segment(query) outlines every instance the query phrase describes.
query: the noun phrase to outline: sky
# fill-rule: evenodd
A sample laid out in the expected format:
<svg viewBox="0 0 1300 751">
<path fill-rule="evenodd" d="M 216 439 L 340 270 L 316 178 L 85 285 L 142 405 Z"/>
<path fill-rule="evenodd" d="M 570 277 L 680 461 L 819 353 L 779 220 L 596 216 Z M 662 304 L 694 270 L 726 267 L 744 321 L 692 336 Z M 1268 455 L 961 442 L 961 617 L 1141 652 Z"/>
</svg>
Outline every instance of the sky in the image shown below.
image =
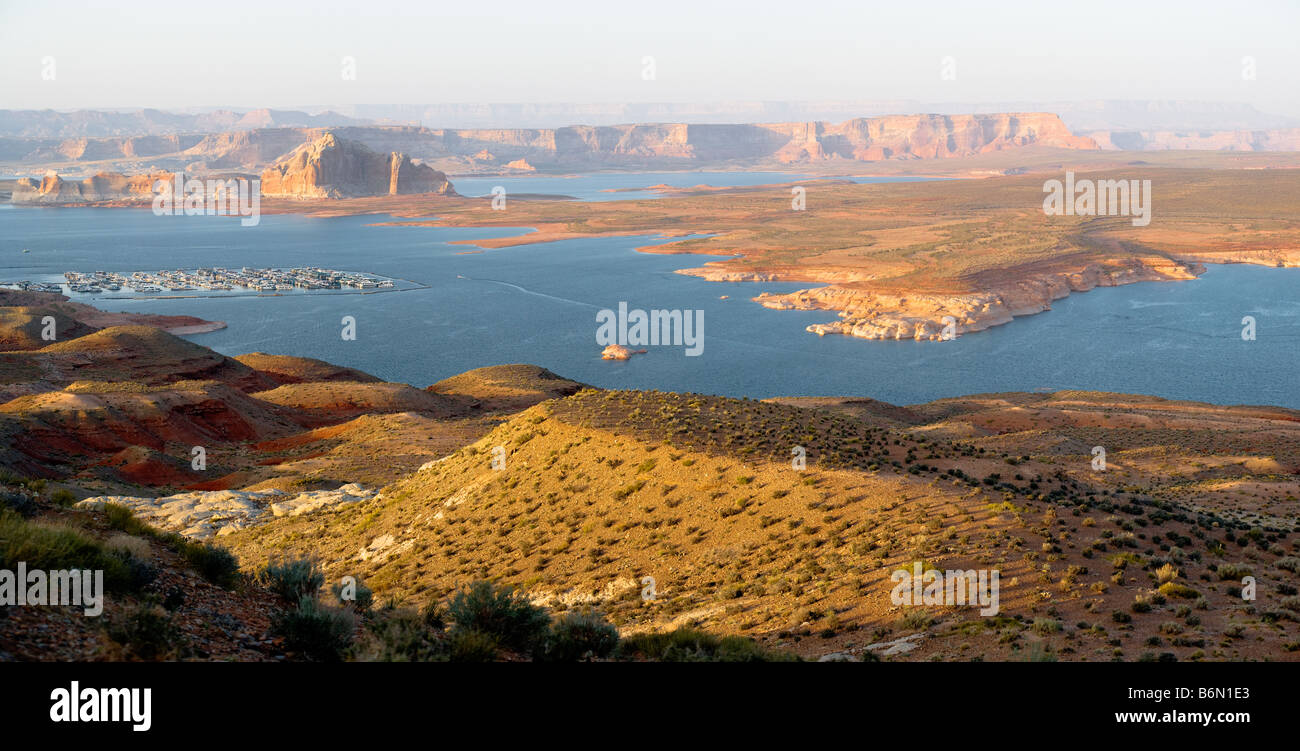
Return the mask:
<svg viewBox="0 0 1300 751">
<path fill-rule="evenodd" d="M 1274 114 L 1300 117 L 1300 0 L 1068 2 L 925 2 L 669 1 L 479 0 L 448 2 L 224 0 L 172 3 L 0 0 L 0 108 L 289 107 L 297 105 L 516 102 L 668 102 L 853 100 L 988 101 L 1139 99 L 1245 102 Z"/>
</svg>

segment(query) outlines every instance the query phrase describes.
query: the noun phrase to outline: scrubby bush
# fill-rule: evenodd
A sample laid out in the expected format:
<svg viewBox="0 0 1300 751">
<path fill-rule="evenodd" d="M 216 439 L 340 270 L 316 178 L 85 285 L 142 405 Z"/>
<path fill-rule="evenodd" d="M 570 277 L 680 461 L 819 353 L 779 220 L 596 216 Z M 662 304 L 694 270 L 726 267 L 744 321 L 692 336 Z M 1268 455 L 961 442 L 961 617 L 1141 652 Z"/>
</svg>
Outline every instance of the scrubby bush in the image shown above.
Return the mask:
<svg viewBox="0 0 1300 751">
<path fill-rule="evenodd" d="M 184 647 L 184 637 L 169 615 L 153 598 L 149 598 L 110 620 L 105 629 L 110 639 L 122 647 L 124 656 L 147 660 L 165 659 L 179 657 Z"/>
<path fill-rule="evenodd" d="M 190 541 L 181 539 L 177 551 L 186 562 L 210 582 L 227 589 L 233 588 L 239 578 L 239 565 L 236 557 L 223 547 Z"/>
<path fill-rule="evenodd" d="M 325 580 L 324 575 L 319 569 L 315 561 L 308 558 L 273 561 L 258 572 L 257 581 L 290 602 L 299 602 L 306 597 L 314 597 L 323 585 Z"/>
<path fill-rule="evenodd" d="M 38 508 L 36 501 L 29 495 L 23 492 L 8 490 L 0 490 L 0 510 L 9 510 L 25 518 L 33 516 Z"/>
<path fill-rule="evenodd" d="M 365 633 L 353 652 L 353 657 L 359 661 L 376 662 L 421 662 L 444 661 L 448 659 L 449 644 L 439 629 L 432 629 L 421 615 L 410 611 L 382 612 L 368 622 Z"/>
<path fill-rule="evenodd" d="M 112 550 L 93 538 L 71 527 L 45 525 L 25 520 L 14 511 L 0 509 L 0 561 L 6 569 L 13 569 L 19 561 L 25 562 L 29 570 L 40 569 L 50 570 L 63 569 L 102 570 L 104 574 L 104 586 L 111 591 L 138 591 L 151 582 L 157 573 L 154 567 L 122 550 Z"/>
<path fill-rule="evenodd" d="M 54 491 L 50 494 L 50 501 L 57 506 L 68 507 L 74 504 L 77 500 L 75 495 L 71 491 L 61 488 Z"/>
<path fill-rule="evenodd" d="M 600 613 L 592 611 L 566 613 L 555 622 L 537 658 L 548 661 L 569 662 L 609 657 L 619 644 L 619 632 Z"/>
<path fill-rule="evenodd" d="M 1194 599 L 1200 596 L 1199 592 L 1188 586 L 1175 582 L 1171 581 L 1163 584 L 1158 588 L 1158 593 L 1166 597 L 1182 599 Z"/>
<path fill-rule="evenodd" d="M 1235 580 L 1239 581 L 1246 576 L 1251 575 L 1252 571 L 1250 567 L 1245 564 L 1240 564 L 1226 563 L 1218 565 L 1216 572 L 1221 580 L 1225 581 L 1230 580 Z"/>
<path fill-rule="evenodd" d="M 1039 617 L 1034 620 L 1031 627 L 1034 632 L 1042 636 L 1046 636 L 1050 634 L 1062 631 L 1063 625 L 1061 621 L 1055 619 Z"/>
<path fill-rule="evenodd" d="M 532 604 L 525 595 L 507 586 L 498 587 L 489 581 L 480 580 L 454 594 L 448 606 L 448 614 L 454 625 L 453 634 L 474 631 L 491 636 L 503 647 L 522 652 L 530 652 L 546 637 L 551 619 L 545 610 Z"/>
<path fill-rule="evenodd" d="M 501 645 L 495 635 L 473 629 L 455 630 L 450 636 L 448 659 L 452 662 L 465 662 L 474 663 L 491 662 L 495 660 L 499 653 Z"/>
<path fill-rule="evenodd" d="M 227 589 L 233 588 L 238 581 L 239 575 L 238 560 L 227 550 L 219 546 L 191 540 L 175 533 L 162 531 L 139 519 L 130 508 L 117 504 L 105 504 L 103 511 L 109 527 L 135 536 L 151 538 L 165 545 L 176 553 L 191 567 L 210 582 Z"/>
<path fill-rule="evenodd" d="M 625 659 L 645 659 L 669 662 L 754 662 L 797 661 L 797 657 L 786 653 L 766 650 L 751 639 L 736 636 L 720 637 L 695 629 L 681 627 L 671 632 L 661 633 L 641 634 L 624 639 L 618 651 L 619 656 Z"/>
<path fill-rule="evenodd" d="M 359 579 L 354 579 L 349 583 L 340 583 L 333 586 L 332 591 L 335 596 L 344 606 L 352 609 L 357 612 L 363 613 L 369 610 L 373 603 L 373 592 Z"/>
<path fill-rule="evenodd" d="M 341 659 L 345 651 L 353 641 L 356 623 L 355 618 L 351 612 L 345 609 L 325 607 L 314 596 L 303 596 L 296 608 L 282 612 L 272 619 L 272 633 L 283 638 L 285 646 L 289 651 L 300 652 L 313 659 L 325 661 L 336 661 Z"/>
</svg>

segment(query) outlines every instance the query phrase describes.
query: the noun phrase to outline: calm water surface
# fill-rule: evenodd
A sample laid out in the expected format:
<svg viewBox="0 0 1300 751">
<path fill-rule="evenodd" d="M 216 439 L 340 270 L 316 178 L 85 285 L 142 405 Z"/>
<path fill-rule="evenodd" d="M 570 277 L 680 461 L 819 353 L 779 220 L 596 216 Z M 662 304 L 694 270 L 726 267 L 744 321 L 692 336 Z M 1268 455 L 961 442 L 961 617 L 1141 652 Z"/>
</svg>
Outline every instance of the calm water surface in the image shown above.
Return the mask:
<svg viewBox="0 0 1300 751">
<path fill-rule="evenodd" d="M 308 265 L 375 273 L 424 285 L 421 289 L 365 295 L 336 293 L 205 299 L 109 299 L 109 294 L 73 297 L 105 309 L 189 315 L 228 322 L 228 329 L 189 338 L 229 355 L 258 351 L 315 357 L 421 387 L 478 366 L 525 361 L 600 387 L 690 391 L 759 398 L 781 395 L 861 395 L 903 404 L 978 392 L 1085 389 L 1140 393 L 1229 404 L 1272 404 L 1300 408 L 1296 379 L 1300 358 L 1300 270 L 1220 265 L 1195 281 L 1137 284 L 1076 294 L 1054 304 L 1054 310 L 946 343 L 878 342 L 809 334 L 804 326 L 834 319 L 834 313 L 770 311 L 749 300 L 761 292 L 789 292 L 809 285 L 786 283 L 717 283 L 673 273 L 715 257 L 639 254 L 634 247 L 663 240 L 652 236 L 580 239 L 481 252 L 451 241 L 527 233 L 527 229 L 374 227 L 386 217 L 313 218 L 289 215 L 264 216 L 258 228 L 217 217 L 155 217 L 148 209 L 54 209 L 0 208 L 0 281 L 61 281 L 63 271 L 128 271 L 209 266 L 282 267 Z M 602 361 L 595 337 L 595 312 L 624 301 L 631 307 L 704 310 L 704 354 L 687 358 L 680 347 L 659 347 L 625 362 Z M 611 185 L 604 176 L 518 179 L 569 181 L 568 195 L 590 194 Z M 1248 314 L 1257 318 L 1257 341 L 1241 340 L 1241 319 Z M 619 186 L 637 187 L 667 181 L 657 174 L 619 180 Z M 341 317 L 357 318 L 357 341 L 341 340 Z M 752 183 L 772 182 L 771 176 L 748 173 Z M 700 173 L 687 173 L 686 184 L 706 182 Z"/>
</svg>

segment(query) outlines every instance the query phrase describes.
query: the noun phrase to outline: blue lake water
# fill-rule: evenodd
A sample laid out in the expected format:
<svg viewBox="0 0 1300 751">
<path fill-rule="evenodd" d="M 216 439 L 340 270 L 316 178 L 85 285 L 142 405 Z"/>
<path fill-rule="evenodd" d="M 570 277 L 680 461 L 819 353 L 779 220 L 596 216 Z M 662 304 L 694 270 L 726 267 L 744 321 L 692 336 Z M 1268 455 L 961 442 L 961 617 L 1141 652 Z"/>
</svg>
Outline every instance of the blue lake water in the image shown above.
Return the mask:
<svg viewBox="0 0 1300 751">
<path fill-rule="evenodd" d="M 308 265 L 373 273 L 413 281 L 428 288 L 375 294 L 297 294 L 274 297 L 121 300 L 100 295 L 74 297 L 109 310 L 193 315 L 229 323 L 228 329 L 189 338 L 229 355 L 261 351 L 319 358 L 420 387 L 478 366 L 526 361 L 596 386 L 700 392 L 760 398 L 781 395 L 862 395 L 902 404 L 979 392 L 1084 389 L 1140 393 L 1229 404 L 1272 404 L 1300 408 L 1295 376 L 1300 362 L 1300 270 L 1222 265 L 1194 281 L 1137 284 L 1076 294 L 1055 303 L 1054 310 L 946 343 L 881 342 L 806 333 L 804 326 L 834 319 L 834 313 L 770 311 L 748 300 L 758 293 L 792 291 L 809 285 L 786 283 L 715 283 L 673 273 L 675 269 L 699 265 L 713 257 L 637 253 L 632 248 L 656 241 L 653 237 L 580 239 L 466 254 L 471 248 L 448 241 L 526 233 L 526 229 L 367 226 L 385 217 L 314 218 L 294 215 L 264 216 L 256 228 L 218 217 L 155 217 L 149 210 L 6 208 L 0 211 L 0 281 L 58 281 L 63 271 L 127 271 L 222 266 L 282 267 Z M 681 347 L 657 347 L 626 362 L 603 361 L 595 339 L 597 311 L 624 301 L 632 308 L 704 310 L 704 351 L 688 358 Z M 1241 318 L 1257 318 L 1257 341 L 1241 340 Z M 342 316 L 356 317 L 357 340 L 340 337 Z"/>
</svg>

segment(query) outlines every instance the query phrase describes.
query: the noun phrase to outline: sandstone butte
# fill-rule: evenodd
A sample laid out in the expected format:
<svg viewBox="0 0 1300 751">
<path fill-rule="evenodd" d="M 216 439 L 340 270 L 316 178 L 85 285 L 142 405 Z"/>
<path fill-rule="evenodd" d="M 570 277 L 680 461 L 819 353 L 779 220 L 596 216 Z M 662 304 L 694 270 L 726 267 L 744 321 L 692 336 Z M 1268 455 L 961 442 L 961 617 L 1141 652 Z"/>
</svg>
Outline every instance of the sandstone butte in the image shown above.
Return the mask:
<svg viewBox="0 0 1300 751">
<path fill-rule="evenodd" d="M 159 180 L 171 181 L 172 173 L 161 172 L 128 176 L 110 172 L 102 172 L 79 181 L 66 180 L 53 173 L 46 174 L 39 182 L 31 178 L 23 178 L 16 181 L 12 198 L 12 203 L 33 204 L 59 204 L 152 199 L 152 185 Z"/>
<path fill-rule="evenodd" d="M 314 141 L 296 149 L 284 159 L 261 173 L 263 195 L 273 197 L 310 198 L 339 198 L 384 195 L 425 194 L 456 195 L 445 174 L 426 165 L 414 163 L 409 157 L 399 152 L 378 153 L 358 142 L 343 140 L 329 132 Z"/>
</svg>

